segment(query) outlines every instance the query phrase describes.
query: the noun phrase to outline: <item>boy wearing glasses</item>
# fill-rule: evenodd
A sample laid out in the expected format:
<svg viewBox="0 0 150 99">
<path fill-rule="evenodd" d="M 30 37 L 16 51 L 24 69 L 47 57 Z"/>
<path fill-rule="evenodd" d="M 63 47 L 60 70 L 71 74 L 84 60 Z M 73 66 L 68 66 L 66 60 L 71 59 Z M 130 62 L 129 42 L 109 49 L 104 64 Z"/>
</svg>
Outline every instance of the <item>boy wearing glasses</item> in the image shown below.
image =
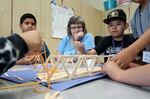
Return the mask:
<svg viewBox="0 0 150 99">
<path fill-rule="evenodd" d="M 61 41 L 57 50 L 58 52 L 58 54 L 63 55 L 72 55 L 83 54 L 92 49 L 95 47 L 94 41 L 94 37 L 89 33 L 87 33 L 86 26 L 84 20 L 79 16 L 72 16 L 69 21 L 67 27 L 67 36 L 64 37 Z"/>
</svg>

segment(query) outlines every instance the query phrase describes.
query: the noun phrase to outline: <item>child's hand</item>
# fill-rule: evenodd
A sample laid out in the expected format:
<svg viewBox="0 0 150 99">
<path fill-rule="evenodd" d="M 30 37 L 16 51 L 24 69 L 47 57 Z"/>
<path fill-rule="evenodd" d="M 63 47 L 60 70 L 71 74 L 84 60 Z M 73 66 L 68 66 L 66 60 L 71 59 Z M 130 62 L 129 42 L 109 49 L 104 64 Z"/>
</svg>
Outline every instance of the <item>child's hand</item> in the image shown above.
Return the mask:
<svg viewBox="0 0 150 99">
<path fill-rule="evenodd" d="M 137 55 L 137 53 L 134 49 L 130 48 L 127 48 L 125 49 L 120 52 L 115 56 L 110 59 L 114 61 L 120 66 L 120 67 L 124 69 L 128 67 L 131 62 L 131 60 L 132 62 L 134 58 L 135 59 Z"/>
<path fill-rule="evenodd" d="M 105 73 L 111 78 L 115 80 L 118 80 L 118 76 L 119 77 L 121 72 L 124 71 L 117 65 L 119 64 L 117 64 L 113 61 L 109 61 L 105 63 L 103 67 L 102 65 L 102 72 Z"/>
</svg>

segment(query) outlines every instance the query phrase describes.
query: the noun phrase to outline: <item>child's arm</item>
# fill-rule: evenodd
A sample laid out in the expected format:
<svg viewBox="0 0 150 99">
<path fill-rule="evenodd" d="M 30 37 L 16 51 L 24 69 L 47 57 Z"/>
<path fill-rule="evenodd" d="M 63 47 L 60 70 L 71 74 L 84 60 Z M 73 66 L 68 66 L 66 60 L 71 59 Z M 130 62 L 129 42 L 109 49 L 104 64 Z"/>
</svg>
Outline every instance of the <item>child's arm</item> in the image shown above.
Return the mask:
<svg viewBox="0 0 150 99">
<path fill-rule="evenodd" d="M 120 52 L 114 57 L 110 60 L 113 60 L 114 61 L 123 68 L 124 68 L 129 65 L 130 62 L 136 57 L 139 52 L 140 51 L 146 47 L 146 46 L 150 44 L 150 29 L 148 29 L 140 38 L 128 47 Z"/>
<path fill-rule="evenodd" d="M 150 75 L 150 64 L 149 64 L 142 66 L 137 65 L 136 67 L 130 68 L 125 70 L 120 68 L 115 62 L 111 61 L 108 62 L 102 67 L 102 71 L 107 74 L 110 78 L 116 81 L 129 84 L 135 85 L 146 86 L 150 86 L 150 77 L 147 75 Z"/>
</svg>

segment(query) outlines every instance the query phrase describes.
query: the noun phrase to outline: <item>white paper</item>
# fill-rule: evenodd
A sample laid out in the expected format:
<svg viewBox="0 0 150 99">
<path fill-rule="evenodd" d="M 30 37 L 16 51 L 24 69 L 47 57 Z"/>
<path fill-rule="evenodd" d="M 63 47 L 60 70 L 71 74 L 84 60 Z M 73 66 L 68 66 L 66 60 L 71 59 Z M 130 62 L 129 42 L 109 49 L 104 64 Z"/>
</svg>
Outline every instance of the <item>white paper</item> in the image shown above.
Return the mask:
<svg viewBox="0 0 150 99">
<path fill-rule="evenodd" d="M 70 8 L 66 8 L 60 7 L 56 5 L 51 5 L 52 9 L 52 30 L 51 34 L 52 32 L 52 37 L 57 38 L 62 38 L 67 35 L 67 25 L 70 18 L 71 17 L 75 14 L 74 13 L 72 9 Z"/>
<path fill-rule="evenodd" d="M 150 52 L 144 51 L 143 52 L 143 61 L 147 63 L 150 63 Z"/>
</svg>

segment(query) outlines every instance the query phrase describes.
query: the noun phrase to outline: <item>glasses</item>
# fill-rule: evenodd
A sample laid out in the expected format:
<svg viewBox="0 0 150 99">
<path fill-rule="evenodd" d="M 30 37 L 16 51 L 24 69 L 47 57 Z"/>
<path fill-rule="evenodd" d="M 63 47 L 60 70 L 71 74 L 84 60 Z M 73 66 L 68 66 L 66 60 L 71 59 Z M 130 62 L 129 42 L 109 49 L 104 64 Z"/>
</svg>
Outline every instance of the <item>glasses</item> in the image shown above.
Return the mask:
<svg viewBox="0 0 150 99">
<path fill-rule="evenodd" d="M 78 29 L 82 29 L 82 26 L 71 26 L 70 28 L 73 30 Z"/>
</svg>

